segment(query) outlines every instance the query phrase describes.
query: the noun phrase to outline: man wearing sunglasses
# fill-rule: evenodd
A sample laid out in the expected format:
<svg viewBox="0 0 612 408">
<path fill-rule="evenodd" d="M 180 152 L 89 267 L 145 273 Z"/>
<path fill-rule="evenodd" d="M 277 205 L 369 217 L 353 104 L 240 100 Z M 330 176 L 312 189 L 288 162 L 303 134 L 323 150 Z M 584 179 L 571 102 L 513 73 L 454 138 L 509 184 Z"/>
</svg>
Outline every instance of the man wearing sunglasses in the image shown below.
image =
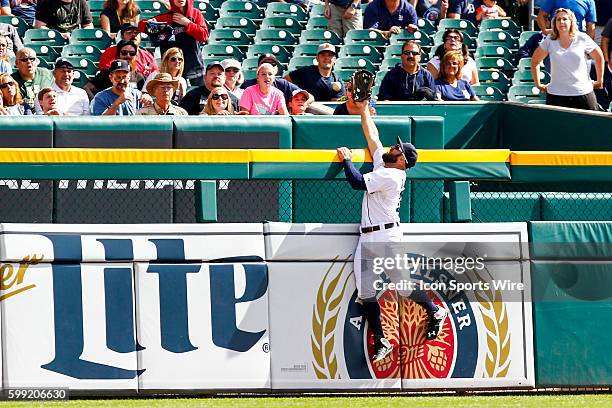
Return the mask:
<svg viewBox="0 0 612 408">
<path fill-rule="evenodd" d="M 131 23 L 123 23 L 120 28 L 120 39 L 126 41 L 131 41 L 136 47 L 136 54 L 134 59 L 135 63 L 134 69 L 146 78 L 154 71 L 159 71 L 158 65 L 153 55 L 146 50 L 140 47 L 141 39 L 140 32 L 138 31 L 138 27 Z M 116 46 L 109 46 L 103 53 L 100 58 L 98 70 L 108 70 L 111 64 L 117 57 Z"/>
<path fill-rule="evenodd" d="M 179 106 L 186 110 L 189 115 L 199 115 L 202 111 L 207 102 L 208 97 L 212 89 L 218 87 L 223 87 L 225 83 L 225 71 L 223 65 L 218 61 L 214 61 L 207 65 L 204 77 L 204 84 L 193 89 L 186 94 L 180 102 Z M 239 111 L 239 101 L 234 95 L 230 94 L 230 100 L 235 111 Z"/>
<path fill-rule="evenodd" d="M 29 105 L 33 107 L 37 99 L 38 92 L 44 88 L 51 86 L 53 82 L 53 77 L 50 71 L 44 68 L 38 67 L 39 63 L 36 53 L 33 49 L 26 47 L 18 51 L 16 55 L 16 63 L 17 71 L 12 74 L 13 77 L 18 84 L 20 92 L 25 102 Z"/>
<path fill-rule="evenodd" d="M 378 100 L 401 101 L 410 101 L 431 100 L 435 100 L 435 95 L 434 91 L 435 87 L 433 77 L 430 72 L 420 66 L 421 58 L 421 47 L 416 41 L 406 41 L 402 46 L 401 64 L 399 64 L 386 73 L 382 81 L 378 96 Z"/>
</svg>

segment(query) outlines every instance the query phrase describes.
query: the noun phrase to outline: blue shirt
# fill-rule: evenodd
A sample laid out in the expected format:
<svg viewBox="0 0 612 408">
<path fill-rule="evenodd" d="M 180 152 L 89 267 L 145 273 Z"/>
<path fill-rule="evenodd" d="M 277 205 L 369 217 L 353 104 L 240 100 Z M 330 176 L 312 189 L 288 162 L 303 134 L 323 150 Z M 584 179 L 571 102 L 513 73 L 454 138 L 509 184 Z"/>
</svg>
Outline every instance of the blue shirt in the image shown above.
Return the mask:
<svg viewBox="0 0 612 408">
<path fill-rule="evenodd" d="M 477 23 L 475 16 L 476 16 L 476 11 L 479 6 L 484 3 L 480 0 L 458 0 L 453 3 L 449 2 L 449 6 L 448 13 L 454 13 L 459 14 L 462 19 L 468 20 L 474 23 Z"/>
<path fill-rule="evenodd" d="M 594 23 L 597 21 L 596 14 L 596 8 L 594 0 L 545 0 L 541 8 L 544 11 L 549 14 L 551 19 L 557 9 L 562 8 L 566 8 L 572 10 L 576 16 L 578 26 L 579 30 L 583 31 L 582 27 L 582 23 L 586 18 L 586 22 Z"/>
<path fill-rule="evenodd" d="M 406 0 L 400 0 L 400 4 L 395 13 L 391 15 L 385 4 L 385 0 L 375 0 L 366 7 L 363 24 L 364 29 L 369 29 L 371 28 L 383 31 L 387 31 L 393 26 L 397 26 L 405 29 L 409 24 L 417 24 L 418 17 L 415 8 Z"/>
<path fill-rule="evenodd" d="M 316 101 L 330 101 L 333 99 L 337 99 L 345 95 L 345 89 L 342 80 L 338 77 L 336 73 L 332 71 L 330 77 L 323 77 L 319 72 L 318 67 L 314 65 L 306 66 L 289 73 L 292 82 L 296 85 L 312 94 Z M 337 82 L 340 86 L 340 90 L 336 92 L 332 89 L 332 83 Z"/>
<path fill-rule="evenodd" d="M 451 86 L 446 80 L 442 79 L 437 79 L 435 82 L 436 89 L 436 93 L 442 100 L 447 101 L 469 101 L 476 95 L 468 82 L 462 79 L 458 80 L 457 87 Z"/>
<path fill-rule="evenodd" d="M 430 72 L 420 67 L 416 74 L 410 74 L 403 69 L 400 63 L 386 74 L 382 80 L 378 96 L 379 100 L 403 101 L 420 100 L 424 98 L 423 92 L 418 91 L 425 87 L 428 88 L 433 92 L 435 88 L 434 80 Z"/>
<path fill-rule="evenodd" d="M 102 114 L 120 97 L 112 91 L 112 88 L 108 88 L 95 95 L 95 96 L 91 103 L 91 113 L 98 116 Z M 133 100 L 129 101 L 127 100 L 120 105 L 117 110 L 116 115 L 123 116 L 131 116 L 136 115 L 138 110 L 142 107 L 140 100 L 142 94 L 139 90 L 129 87 L 125 91 L 132 96 Z"/>
</svg>

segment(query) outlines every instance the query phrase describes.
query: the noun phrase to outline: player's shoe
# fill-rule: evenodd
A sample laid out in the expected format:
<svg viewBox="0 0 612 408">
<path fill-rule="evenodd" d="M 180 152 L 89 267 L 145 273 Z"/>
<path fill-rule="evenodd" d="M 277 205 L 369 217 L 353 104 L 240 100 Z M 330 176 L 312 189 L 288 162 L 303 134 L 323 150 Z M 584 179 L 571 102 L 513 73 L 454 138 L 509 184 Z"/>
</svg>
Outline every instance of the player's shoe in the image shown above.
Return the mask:
<svg viewBox="0 0 612 408">
<path fill-rule="evenodd" d="M 378 343 L 379 344 L 375 344 L 376 350 L 373 357 L 373 361 L 374 363 L 378 362 L 382 360 L 388 355 L 392 352 L 393 348 L 392 344 L 385 338 L 383 336 Z"/>
<path fill-rule="evenodd" d="M 438 310 L 434 313 L 428 313 L 428 319 L 426 332 L 425 334 L 426 340 L 433 340 L 438 337 L 442 329 L 445 320 L 449 312 L 443 307 L 438 307 Z"/>
</svg>

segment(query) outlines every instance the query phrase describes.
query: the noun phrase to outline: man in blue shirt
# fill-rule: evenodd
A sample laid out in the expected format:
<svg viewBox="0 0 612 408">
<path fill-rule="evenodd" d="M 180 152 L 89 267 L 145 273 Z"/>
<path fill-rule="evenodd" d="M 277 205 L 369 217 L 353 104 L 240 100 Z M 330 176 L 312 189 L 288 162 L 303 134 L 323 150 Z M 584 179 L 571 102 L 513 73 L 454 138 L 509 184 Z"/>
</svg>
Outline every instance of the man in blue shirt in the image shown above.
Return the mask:
<svg viewBox="0 0 612 408">
<path fill-rule="evenodd" d="M 137 89 L 129 87 L 130 79 L 130 66 L 126 60 L 116 60 L 111 63 L 109 77 L 112 83 L 112 87 L 98 93 L 92 101 L 91 106 L 92 115 L 115 116 L 129 116 L 136 115 L 138 110 L 144 107 L 151 106 L 153 102 L 151 98 L 148 94 L 143 94 Z"/>
<path fill-rule="evenodd" d="M 344 85 L 341 79 L 333 70 L 337 55 L 335 46 L 329 43 L 324 43 L 319 46 L 316 58 L 317 64 L 303 67 L 293 71 L 286 75 L 285 79 L 293 83 L 302 89 L 307 91 L 314 97 L 316 101 L 334 101 L 345 95 Z"/>
<path fill-rule="evenodd" d="M 404 29 L 414 33 L 418 28 L 417 24 L 418 18 L 415 8 L 406 0 L 373 0 L 366 8 L 364 16 L 364 28 L 379 32 L 387 39 L 394 34 L 398 34 Z"/>
<path fill-rule="evenodd" d="M 552 21 L 552 17 L 557 9 L 562 8 L 570 9 L 575 14 L 579 30 L 584 31 L 583 25 L 583 21 L 586 21 L 586 32 L 591 38 L 595 39 L 595 25 L 597 21 L 595 1 L 593 0 L 545 0 L 537 16 L 537 22 L 541 31 L 547 35 L 551 33 L 551 29 L 549 27 L 549 17 Z"/>
</svg>

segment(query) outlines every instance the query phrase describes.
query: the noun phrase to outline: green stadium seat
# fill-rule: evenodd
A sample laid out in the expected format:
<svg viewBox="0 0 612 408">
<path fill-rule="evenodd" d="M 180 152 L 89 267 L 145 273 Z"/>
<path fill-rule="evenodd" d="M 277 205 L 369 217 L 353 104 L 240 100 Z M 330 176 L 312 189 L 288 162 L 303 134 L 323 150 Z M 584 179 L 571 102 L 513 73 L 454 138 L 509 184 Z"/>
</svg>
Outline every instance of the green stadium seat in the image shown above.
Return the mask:
<svg viewBox="0 0 612 408">
<path fill-rule="evenodd" d="M 461 31 L 465 34 L 466 33 L 472 37 L 476 37 L 478 34 L 478 30 L 471 21 L 462 19 L 455 19 L 447 18 L 439 21 L 438 28 L 438 32 L 443 32 L 449 29 L 456 29 Z"/>
<path fill-rule="evenodd" d="M 539 33 L 541 31 L 524 31 L 520 34 L 519 39 L 519 47 L 521 47 L 534 35 Z"/>
<path fill-rule="evenodd" d="M 53 63 L 49 62 L 44 59 L 40 58 L 39 61 L 38 67 L 43 68 L 50 70 L 53 70 L 54 66 L 53 67 Z"/>
<path fill-rule="evenodd" d="M 313 43 L 318 45 L 322 43 L 328 42 L 334 45 L 338 45 L 342 43 L 342 39 L 334 32 L 330 30 L 324 29 L 315 29 L 313 30 L 306 30 L 301 33 L 300 40 L 300 44 L 313 44 Z"/>
<path fill-rule="evenodd" d="M 478 70 L 490 69 L 494 69 L 506 71 L 512 71 L 517 68 L 511 62 L 504 58 L 490 57 L 480 57 L 475 60 Z"/>
<path fill-rule="evenodd" d="M 220 9 L 225 0 L 203 0 L 211 6 L 216 9 Z"/>
<path fill-rule="evenodd" d="M 359 57 L 343 57 L 336 60 L 335 68 L 338 70 L 352 70 L 354 71 L 363 69 L 373 73 L 377 72 L 377 69 L 371 61 L 365 58 Z"/>
<path fill-rule="evenodd" d="M 310 17 L 307 23 L 306 28 L 307 30 L 318 29 L 327 29 L 329 20 L 326 17 L 322 16 L 317 16 L 313 17 Z"/>
<path fill-rule="evenodd" d="M 464 42 L 470 51 L 474 52 L 479 45 L 477 42 L 476 38 L 471 36 L 466 33 L 463 34 L 464 40 Z M 444 34 L 444 31 L 438 31 L 434 36 L 434 48 L 443 43 L 442 39 Z"/>
<path fill-rule="evenodd" d="M 481 100 L 486 101 L 503 101 L 505 97 L 503 92 L 499 89 L 494 86 L 490 85 L 472 85 L 472 88 L 476 94 Z"/>
<path fill-rule="evenodd" d="M 258 28 L 257 24 L 253 20 L 243 17 L 224 16 L 226 17 L 219 17 L 215 24 L 215 29 L 237 29 L 242 31 L 249 36 L 252 37 L 254 36 Z"/>
<path fill-rule="evenodd" d="M 371 61 L 372 63 L 377 65 L 381 63 L 383 56 L 376 48 L 367 44 L 348 44 L 341 47 L 339 54 L 339 58 L 346 57 L 359 57 L 367 59 Z"/>
<path fill-rule="evenodd" d="M 436 26 L 429 20 L 423 18 L 419 18 L 417 22 L 417 24 L 419 32 L 424 33 L 431 36 L 431 35 L 435 34 L 437 30 Z"/>
<path fill-rule="evenodd" d="M 354 69 L 336 69 L 334 71 L 342 81 L 346 82 L 350 80 L 352 76 L 355 71 Z"/>
<path fill-rule="evenodd" d="M 244 48 L 245 52 L 247 46 L 253 43 L 253 39 L 250 37 L 243 31 L 239 29 L 220 28 L 216 28 L 210 32 L 208 44 L 216 44 L 240 46 Z"/>
<path fill-rule="evenodd" d="M 260 55 L 269 53 L 274 54 L 279 61 L 286 64 L 290 62 L 291 54 L 284 46 L 275 44 L 255 44 L 250 46 L 245 57 L 250 58 L 258 58 Z"/>
<path fill-rule="evenodd" d="M 76 69 L 73 71 L 74 75 L 74 79 L 72 85 L 81 88 L 86 85 L 89 81 L 88 75 L 84 72 Z"/>
<path fill-rule="evenodd" d="M 89 76 L 95 75 L 98 71 L 97 65 L 89 59 L 81 57 L 64 57 L 72 63 L 75 68 Z"/>
<path fill-rule="evenodd" d="M 386 72 L 387 71 L 394 67 L 399 63 L 400 65 L 402 61 L 400 57 L 393 57 L 391 58 L 385 58 L 382 63 L 379 69 Z"/>
<path fill-rule="evenodd" d="M 208 44 L 202 47 L 202 54 L 203 58 L 211 60 L 222 60 L 228 58 L 233 58 L 241 62 L 245 57 L 245 56 L 241 49 L 236 46 L 229 44 Z"/>
<path fill-rule="evenodd" d="M 530 70 L 523 70 L 521 71 L 517 71 L 514 75 L 512 82 L 513 85 L 533 85 L 534 81 Z M 543 84 L 548 84 L 550 81 L 550 75 L 548 72 L 541 70 L 540 73 L 540 82 Z"/>
<path fill-rule="evenodd" d="M 100 49 L 94 45 L 86 44 L 69 44 L 63 47 L 61 55 L 64 57 L 78 57 L 87 58 L 93 61 L 99 61 L 102 53 Z"/>
<path fill-rule="evenodd" d="M 482 85 L 488 86 L 492 86 L 499 89 L 503 92 L 507 92 L 511 84 L 510 79 L 502 72 L 495 70 L 479 70 L 478 73 L 479 80 Z"/>
<path fill-rule="evenodd" d="M 504 46 L 514 51 L 518 49 L 518 39 L 511 36 L 502 31 L 484 31 L 479 33 L 477 39 L 477 43 L 479 47 L 485 45 L 499 45 Z"/>
<path fill-rule="evenodd" d="M 484 45 L 477 48 L 475 54 L 475 58 L 486 57 L 497 57 L 504 58 L 510 61 L 514 61 L 514 54 L 509 49 L 504 46 L 500 45 Z"/>
<path fill-rule="evenodd" d="M 307 18 L 306 12 L 299 6 L 295 4 L 276 2 L 268 3 L 265 10 L 265 17 L 293 17 L 301 22 L 306 22 Z"/>
<path fill-rule="evenodd" d="M 25 33 L 30 27 L 26 22 L 26 21 L 19 17 L 15 16 L 6 16 L 2 15 L 4 16 L 0 16 L 0 23 L 9 24 L 15 27 L 20 37 L 24 38 L 23 37 Z"/>
<path fill-rule="evenodd" d="M 422 48 L 427 49 L 427 50 L 435 44 L 433 40 L 428 34 L 419 31 L 412 33 L 404 29 L 400 34 L 391 36 L 390 44 L 396 44 L 403 45 L 405 42 L 410 40 L 418 42 Z"/>
<path fill-rule="evenodd" d="M 290 61 L 289 60 L 288 72 L 291 72 L 299 68 L 312 65 L 316 63 L 316 60 L 314 56 L 303 56 L 295 57 L 296 56 L 292 57 Z"/>
<path fill-rule="evenodd" d="M 379 84 L 372 86 L 372 95 L 376 96 L 377 97 L 379 93 L 380 89 L 380 85 Z"/>
<path fill-rule="evenodd" d="M 310 10 L 309 14 L 310 18 L 317 17 L 324 17 L 324 5 L 322 4 L 314 4 Z"/>
<path fill-rule="evenodd" d="M 380 86 L 384 78 L 388 71 L 389 70 L 380 70 L 380 71 L 376 73 L 375 81 L 375 85 Z"/>
<path fill-rule="evenodd" d="M 244 17 L 249 18 L 256 21 L 261 21 L 264 17 L 264 10 L 255 3 L 233 0 L 224 1 L 219 11 L 219 17 L 227 16 Z"/>
<path fill-rule="evenodd" d="M 163 12 L 168 11 L 167 7 L 161 2 L 157 0 L 136 0 L 136 4 L 137 4 L 141 12 L 153 12 L 158 14 Z"/>
<path fill-rule="evenodd" d="M 532 58 L 523 58 L 518 61 L 517 68 L 519 70 L 530 70 Z"/>
<path fill-rule="evenodd" d="M 512 102 L 533 103 L 532 101 L 539 103 L 545 102 L 545 95 L 539 89 L 532 85 L 514 85 L 509 88 L 508 95 L 508 101 Z"/>
<path fill-rule="evenodd" d="M 36 43 L 32 44 L 25 45 L 31 48 L 35 51 L 38 58 L 52 64 L 56 61 L 56 60 L 60 55 L 53 47 L 45 44 L 39 44 Z"/>
<path fill-rule="evenodd" d="M 522 30 L 513 20 L 509 19 L 490 19 L 488 20 L 483 20 L 480 24 L 479 28 L 481 32 L 486 31 L 502 31 L 507 33 L 516 38 L 520 36 Z"/>
<path fill-rule="evenodd" d="M 219 17 L 219 11 L 208 3 L 203 1 L 194 3 L 194 6 L 198 8 L 203 15 L 207 23 L 209 29 L 216 27 L 216 22 Z M 142 20 L 142 15 L 141 18 Z"/>
<path fill-rule="evenodd" d="M 88 0 L 88 4 L 92 15 L 94 28 L 95 27 L 100 27 L 100 16 L 101 12 L 104 8 L 105 0 Z"/>
<path fill-rule="evenodd" d="M 24 45 L 29 46 L 29 44 L 37 44 L 50 46 L 57 47 L 61 47 L 68 42 L 64 39 L 59 31 L 52 29 L 39 29 L 31 28 L 26 31 L 24 38 Z"/>
<path fill-rule="evenodd" d="M 315 57 L 317 54 L 319 44 L 315 44 L 313 43 L 311 44 L 300 44 L 296 45 L 292 54 L 293 58 L 297 57 L 308 56 Z"/>
<path fill-rule="evenodd" d="M 255 43 L 270 43 L 280 45 L 289 46 L 297 44 L 297 38 L 290 32 L 286 30 L 282 29 L 261 29 L 256 32 L 255 38 Z"/>
<path fill-rule="evenodd" d="M 345 44 L 357 44 L 361 45 L 365 44 L 376 47 L 383 47 L 389 44 L 388 43 L 387 39 L 382 36 L 382 34 L 376 31 L 368 30 L 349 30 L 346 34 L 344 40 Z"/>
<path fill-rule="evenodd" d="M 256 57 L 252 57 L 250 58 L 246 58 L 242 63 L 242 68 L 243 72 L 246 71 L 251 71 L 255 72 L 257 70 L 258 66 L 258 58 Z M 283 77 L 286 71 L 285 67 L 282 63 L 276 67 L 278 67 L 278 72 L 277 77 Z"/>
<path fill-rule="evenodd" d="M 260 28 L 265 29 L 278 29 L 287 31 L 291 33 L 296 36 L 300 34 L 304 28 L 301 22 L 295 18 L 291 16 L 275 16 L 271 17 L 265 17 Z M 270 3 L 273 4 L 285 4 L 283 3 Z"/>
<path fill-rule="evenodd" d="M 70 44 L 84 43 L 98 47 L 101 51 L 107 48 L 111 45 L 112 41 L 110 35 L 106 31 L 99 29 L 76 29 L 71 33 L 70 40 Z"/>
</svg>

